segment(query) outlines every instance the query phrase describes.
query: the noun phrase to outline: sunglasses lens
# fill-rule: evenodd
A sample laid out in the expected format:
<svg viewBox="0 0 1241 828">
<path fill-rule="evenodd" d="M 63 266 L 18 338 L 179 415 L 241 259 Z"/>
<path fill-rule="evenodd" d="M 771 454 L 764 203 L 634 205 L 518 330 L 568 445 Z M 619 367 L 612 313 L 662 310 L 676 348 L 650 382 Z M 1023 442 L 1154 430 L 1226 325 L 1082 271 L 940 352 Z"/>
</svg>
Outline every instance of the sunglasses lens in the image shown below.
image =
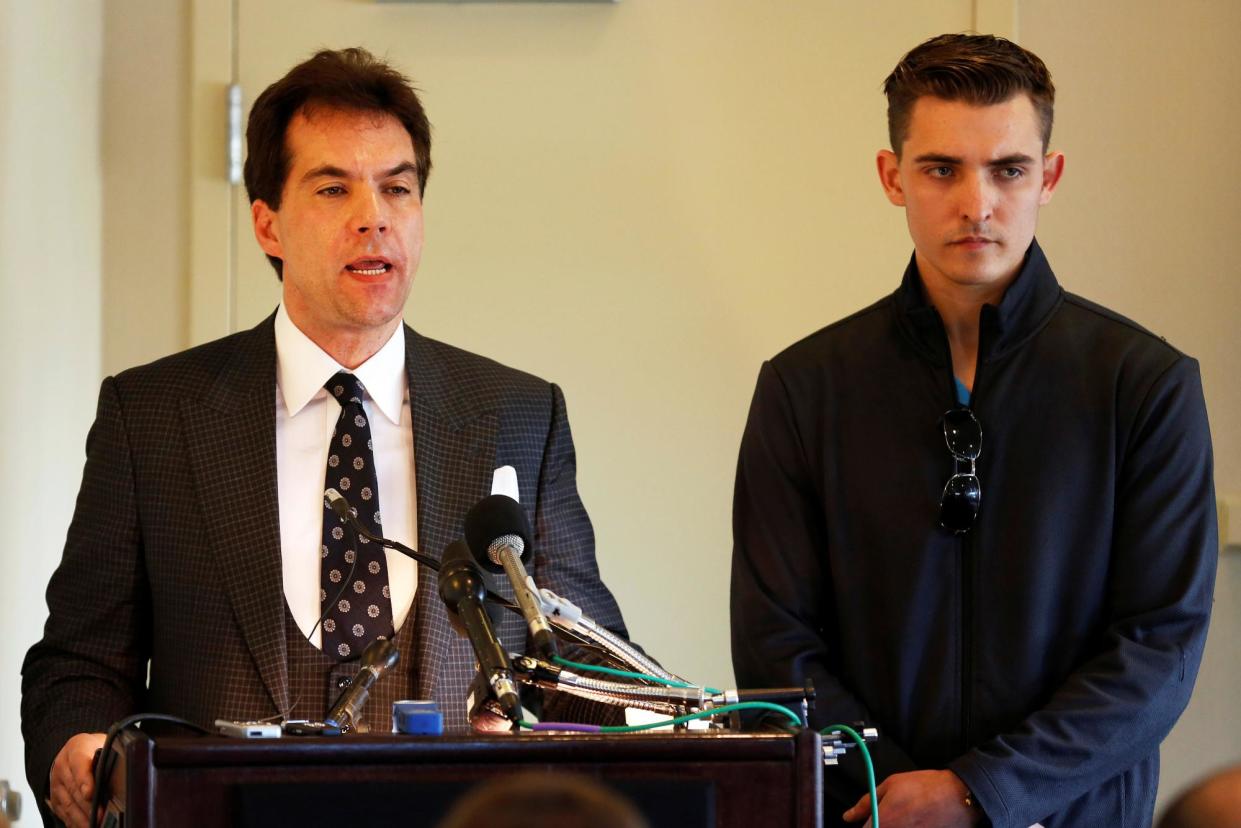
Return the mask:
<svg viewBox="0 0 1241 828">
<path fill-rule="evenodd" d="M 940 522 L 943 527 L 951 531 L 959 533 L 968 530 L 977 516 L 981 500 L 981 490 L 977 476 L 970 474 L 955 474 L 945 486 L 941 501 Z"/>
<path fill-rule="evenodd" d="M 943 415 L 943 431 L 949 450 L 957 457 L 968 460 L 977 460 L 980 454 L 982 441 L 981 426 L 971 410 L 967 408 L 957 408 L 949 411 Z"/>
</svg>

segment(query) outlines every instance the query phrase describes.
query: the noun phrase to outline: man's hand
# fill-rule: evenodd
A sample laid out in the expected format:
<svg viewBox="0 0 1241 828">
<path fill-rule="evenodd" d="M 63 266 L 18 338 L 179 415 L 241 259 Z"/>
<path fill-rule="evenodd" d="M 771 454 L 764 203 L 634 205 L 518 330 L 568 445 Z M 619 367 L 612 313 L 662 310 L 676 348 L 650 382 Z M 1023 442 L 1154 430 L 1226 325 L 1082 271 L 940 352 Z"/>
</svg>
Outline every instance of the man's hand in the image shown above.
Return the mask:
<svg viewBox="0 0 1241 828">
<path fill-rule="evenodd" d="M 50 795 L 48 803 L 53 813 L 70 828 L 87 828 L 90 824 L 90 806 L 94 788 L 92 761 L 97 750 L 102 748 L 106 737 L 104 733 L 80 733 L 70 738 L 55 757 L 50 774 Z"/>
<path fill-rule="evenodd" d="M 955 774 L 946 770 L 926 770 L 894 774 L 877 787 L 876 792 L 879 803 L 879 815 L 882 828 L 963 828 L 974 825 L 981 818 L 981 812 L 964 805 L 968 789 Z M 865 828 L 870 828 L 870 798 L 868 793 L 842 815 L 846 822 L 866 821 Z"/>
</svg>

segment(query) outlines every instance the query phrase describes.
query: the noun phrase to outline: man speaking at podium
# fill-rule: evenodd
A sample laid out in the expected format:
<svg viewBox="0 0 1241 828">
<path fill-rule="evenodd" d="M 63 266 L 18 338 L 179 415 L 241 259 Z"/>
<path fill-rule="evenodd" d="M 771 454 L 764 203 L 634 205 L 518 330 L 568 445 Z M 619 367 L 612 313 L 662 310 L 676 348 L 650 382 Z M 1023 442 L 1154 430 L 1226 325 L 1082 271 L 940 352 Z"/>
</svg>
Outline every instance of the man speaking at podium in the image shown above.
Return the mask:
<svg viewBox="0 0 1241 828">
<path fill-rule="evenodd" d="M 881 729 L 875 751 L 882 828 L 913 826 L 1142 826 L 1151 821 L 1158 779 L 1158 747 L 1189 699 L 1206 636 L 1217 550 L 1210 440 L 1197 363 L 1136 324 L 1061 289 L 1034 235 L 1039 208 L 1050 200 L 1063 171 L 1064 156 L 1049 149 L 1054 89 L 1042 60 L 1010 42 L 989 36 L 944 35 L 911 50 L 886 80 L 891 148 L 878 153 L 878 171 L 888 200 L 904 208 L 915 251 L 899 288 L 887 298 L 794 344 L 762 366 L 741 448 L 735 493 L 732 598 L 733 656 L 739 686 L 793 685 L 814 679 L 819 725 L 863 719 Z M 828 824 L 867 821 L 871 812 L 860 780 L 829 773 Z"/>
<path fill-rule="evenodd" d="M 353 547 L 323 502 L 325 488 L 339 489 L 371 530 L 435 557 L 461 534 L 464 513 L 496 488 L 521 500 L 536 534 L 533 579 L 576 603 L 599 623 L 625 635 L 619 608 L 598 575 L 591 525 L 575 488 L 575 453 L 559 387 L 417 334 L 402 323 L 402 311 L 420 260 L 423 237 L 422 198 L 430 167 L 430 123 L 405 77 L 360 49 L 319 52 L 262 93 L 250 113 L 245 175 L 255 235 L 283 283 L 278 311 L 256 327 L 104 380 L 90 437 L 83 481 L 62 560 L 48 587 L 49 616 L 43 639 L 30 650 L 23 668 L 22 722 L 30 783 L 63 822 L 85 826 L 89 809 L 91 758 L 109 724 L 135 712 L 165 712 L 192 720 L 321 719 L 366 645 L 381 636 L 396 641 L 402 660 L 373 689 L 366 718 L 383 727 L 395 698 L 436 699 L 450 728 L 466 727 L 466 690 L 475 674 L 470 646 L 450 628 L 432 571 L 370 543 Z M 524 624 L 516 616 L 497 625 L 506 647 L 524 651 Z M 559 708 L 558 720 L 583 714 Z"/>
</svg>

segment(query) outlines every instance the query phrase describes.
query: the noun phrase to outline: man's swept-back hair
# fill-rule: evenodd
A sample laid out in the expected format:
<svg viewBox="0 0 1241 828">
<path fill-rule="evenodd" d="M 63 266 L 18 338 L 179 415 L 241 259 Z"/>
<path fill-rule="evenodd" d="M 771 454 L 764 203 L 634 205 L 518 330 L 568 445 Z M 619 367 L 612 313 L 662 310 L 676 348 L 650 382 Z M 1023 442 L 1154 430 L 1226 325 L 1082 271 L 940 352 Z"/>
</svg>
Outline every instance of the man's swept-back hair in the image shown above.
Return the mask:
<svg viewBox="0 0 1241 828">
<path fill-rule="evenodd" d="M 420 195 L 424 192 L 431 165 L 431 128 L 423 107 L 408 78 L 363 48 L 348 48 L 339 50 L 322 50 L 292 69 L 282 78 L 267 88 L 255 101 L 250 113 L 247 129 L 247 157 L 244 169 L 244 179 L 250 203 L 261 199 L 273 210 L 279 210 L 282 192 L 291 164 L 286 138 L 289 123 L 298 112 L 312 113 L 318 107 L 388 114 L 397 119 L 409 134 L 413 145 Z M 268 256 L 278 276 L 282 276 L 282 262 L 277 258 Z"/>
<path fill-rule="evenodd" d="M 1040 121 L 1044 152 L 1049 146 L 1052 128 L 1055 90 L 1047 67 L 1035 54 L 1003 38 L 990 35 L 944 34 L 926 41 L 907 53 L 884 82 L 884 92 L 888 100 L 888 127 L 892 150 L 899 156 L 908 133 L 913 106 L 920 97 L 929 96 L 981 106 L 1003 103 L 1019 93 L 1029 94 Z"/>
</svg>

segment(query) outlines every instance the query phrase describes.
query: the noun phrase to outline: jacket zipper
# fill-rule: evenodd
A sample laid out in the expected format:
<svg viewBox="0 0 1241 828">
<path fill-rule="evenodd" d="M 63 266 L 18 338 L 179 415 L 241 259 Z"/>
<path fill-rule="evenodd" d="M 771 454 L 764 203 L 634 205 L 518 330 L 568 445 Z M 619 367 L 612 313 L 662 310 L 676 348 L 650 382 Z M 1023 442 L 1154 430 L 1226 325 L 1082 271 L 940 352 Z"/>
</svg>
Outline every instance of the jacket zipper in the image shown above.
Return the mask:
<svg viewBox="0 0 1241 828">
<path fill-rule="evenodd" d="M 972 742 L 973 722 L 972 718 L 973 700 L 973 689 L 972 682 L 974 670 L 973 655 L 974 605 L 973 594 L 974 590 L 975 532 L 972 526 L 961 538 L 961 562 L 962 616 L 961 639 L 962 652 L 961 699 L 961 731 L 960 754 L 966 753 Z M 979 340 L 973 386 L 971 390 L 969 407 L 976 412 L 985 355 L 987 351 L 987 343 L 980 309 L 979 330 Z"/>
<path fill-rule="evenodd" d="M 972 530 L 964 533 L 961 543 L 961 587 L 962 591 L 961 614 L 961 645 L 962 649 L 961 670 L 961 736 L 958 754 L 962 754 L 969 748 L 972 725 L 971 711 L 972 707 L 973 642 L 972 629 L 974 612 L 972 590 L 973 535 Z"/>
</svg>

